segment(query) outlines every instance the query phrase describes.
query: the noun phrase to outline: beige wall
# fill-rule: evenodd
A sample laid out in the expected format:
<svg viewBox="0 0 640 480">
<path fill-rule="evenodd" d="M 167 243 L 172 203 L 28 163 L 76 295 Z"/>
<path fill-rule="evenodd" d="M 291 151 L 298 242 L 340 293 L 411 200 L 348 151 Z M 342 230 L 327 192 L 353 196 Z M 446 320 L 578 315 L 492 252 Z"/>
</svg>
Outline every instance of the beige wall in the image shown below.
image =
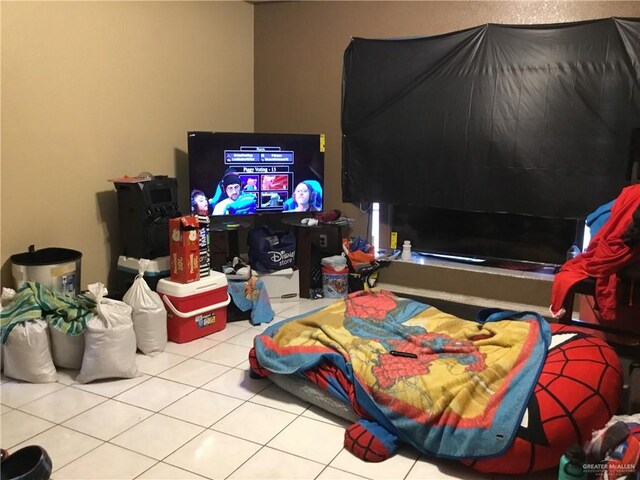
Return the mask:
<svg viewBox="0 0 640 480">
<path fill-rule="evenodd" d="M 622 17 L 640 16 L 640 2 L 621 2 L 605 1 L 593 2 L 539 1 L 517 2 L 502 1 L 450 2 L 395 2 L 338 2 L 279 2 L 258 4 L 255 8 L 255 125 L 256 131 L 271 131 L 320 132 L 327 134 L 326 167 L 326 197 L 329 208 L 340 208 L 358 221 L 353 225 L 355 233 L 362 235 L 366 233 L 367 215 L 361 213 L 356 206 L 341 204 L 341 143 L 340 114 L 342 67 L 343 54 L 352 37 L 385 38 L 435 35 L 488 23 L 525 24 L 566 22 L 615 16 Z M 388 235 L 381 238 L 383 246 L 388 240 Z"/>
<path fill-rule="evenodd" d="M 343 53 L 352 36 L 377 37 L 432 35 L 486 23 L 548 23 L 616 16 L 640 16 L 640 2 L 270 2 L 253 5 L 241 2 L 1 2 L 1 123 L 0 256 L 3 286 L 10 283 L 9 257 L 35 243 L 36 247 L 59 246 L 83 251 L 83 284 L 106 280 L 118 257 L 116 194 L 108 178 L 145 171 L 178 176 L 182 198 L 186 198 L 186 131 L 196 129 L 275 132 L 322 132 L 327 134 L 327 207 L 343 209 L 356 220 L 354 231 L 364 234 L 367 216 L 354 206 L 341 204 L 340 169 L 340 102 Z"/>
<path fill-rule="evenodd" d="M 199 129 L 208 130 L 253 131 L 253 110 L 253 5 L 243 2 L 1 2 L 2 119 L 1 168 L 1 253 L 3 287 L 11 283 L 9 257 L 33 244 L 38 248 L 57 246 L 82 251 L 82 287 L 97 281 L 105 282 L 119 254 L 115 189 L 107 179 L 125 174 L 135 175 L 142 171 L 179 177 L 180 197 L 187 198 L 186 131 Z"/>
</svg>

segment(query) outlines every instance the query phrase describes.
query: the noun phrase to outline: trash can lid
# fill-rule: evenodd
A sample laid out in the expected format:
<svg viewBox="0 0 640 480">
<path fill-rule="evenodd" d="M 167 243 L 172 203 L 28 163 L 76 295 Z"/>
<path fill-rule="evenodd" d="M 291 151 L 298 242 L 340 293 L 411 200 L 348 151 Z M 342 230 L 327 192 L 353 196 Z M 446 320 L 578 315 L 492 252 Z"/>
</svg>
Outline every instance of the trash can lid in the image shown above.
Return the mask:
<svg viewBox="0 0 640 480">
<path fill-rule="evenodd" d="M 61 263 L 74 261 L 79 259 L 82 257 L 82 253 L 74 250 L 54 247 L 41 249 L 36 251 L 31 245 L 28 250 L 30 251 L 10 256 L 13 264 L 27 266 L 37 266 Z"/>
</svg>

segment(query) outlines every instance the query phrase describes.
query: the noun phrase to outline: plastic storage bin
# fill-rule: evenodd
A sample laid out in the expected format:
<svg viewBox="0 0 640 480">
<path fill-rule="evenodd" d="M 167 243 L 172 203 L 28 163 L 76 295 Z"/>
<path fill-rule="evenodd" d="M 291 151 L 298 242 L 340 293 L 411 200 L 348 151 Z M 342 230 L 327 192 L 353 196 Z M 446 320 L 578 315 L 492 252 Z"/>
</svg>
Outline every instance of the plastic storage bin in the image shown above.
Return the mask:
<svg viewBox="0 0 640 480">
<path fill-rule="evenodd" d="M 123 256 L 119 256 L 117 267 L 118 289 L 124 295 L 132 285 L 135 278 L 138 274 L 138 258 Z M 150 260 L 149 266 L 143 275 L 146 282 L 151 289 L 155 291 L 159 280 L 170 276 L 169 255 Z"/>
<path fill-rule="evenodd" d="M 345 268 L 339 271 L 328 268 L 323 268 L 322 271 L 323 278 L 322 282 L 323 286 L 323 296 L 326 298 L 345 298 L 348 293 L 348 285 L 349 269 Z"/>
<path fill-rule="evenodd" d="M 167 309 L 167 323 L 168 339 L 176 343 L 184 343 L 225 329 L 227 318 L 227 306 L 231 300 L 228 292 L 226 275 L 212 271 L 211 275 L 197 281 L 183 284 L 174 282 L 169 279 L 162 279 L 158 282 L 157 289 Z"/>
</svg>

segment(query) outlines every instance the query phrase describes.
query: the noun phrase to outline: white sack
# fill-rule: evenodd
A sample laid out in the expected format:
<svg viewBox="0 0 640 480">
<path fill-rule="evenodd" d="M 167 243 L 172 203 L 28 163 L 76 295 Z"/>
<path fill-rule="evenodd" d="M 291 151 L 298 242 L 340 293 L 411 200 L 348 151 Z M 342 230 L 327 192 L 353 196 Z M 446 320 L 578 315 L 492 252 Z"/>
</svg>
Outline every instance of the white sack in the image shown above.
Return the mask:
<svg viewBox="0 0 640 480">
<path fill-rule="evenodd" d="M 57 381 L 57 373 L 52 360 L 50 347 L 49 328 L 47 322 L 41 319 L 37 319 L 18 324 L 11 331 L 3 348 L 4 354 L 4 371 L 6 376 L 31 383 L 48 383 Z"/>
<path fill-rule="evenodd" d="M 143 275 L 151 261 L 144 259 L 139 259 L 138 273 L 132 285 L 123 297 L 123 301 L 131 307 L 133 324 L 136 336 L 137 348 L 146 355 L 155 355 L 163 351 L 167 343 L 167 313 L 160 296 L 149 287 L 145 280 Z"/>
<path fill-rule="evenodd" d="M 96 298 L 98 315 L 91 318 L 87 323 L 87 328 L 84 335 L 85 341 L 85 348 L 81 370 L 76 380 L 80 383 L 87 383 L 98 379 L 113 378 L 132 378 L 139 375 L 136 363 L 136 340 L 131 317 L 131 307 L 122 302 L 105 298 L 107 290 L 102 283 L 89 285 L 89 291 Z"/>
<path fill-rule="evenodd" d="M 3 362 L 4 356 L 4 351 L 2 342 L 0 340 L 0 371 L 3 371 L 4 367 L 4 360 Z M 0 313 L 3 309 L 1 301 L 0 302 Z"/>
<path fill-rule="evenodd" d="M 84 333 L 80 335 L 70 335 L 52 326 L 50 328 L 53 364 L 58 367 L 77 370 L 81 369 L 85 345 Z"/>
<path fill-rule="evenodd" d="M 2 306 L 6 306 L 13 301 L 14 298 L 16 294 L 15 290 L 9 288 L 3 287 L 0 296 L 0 311 Z"/>
</svg>

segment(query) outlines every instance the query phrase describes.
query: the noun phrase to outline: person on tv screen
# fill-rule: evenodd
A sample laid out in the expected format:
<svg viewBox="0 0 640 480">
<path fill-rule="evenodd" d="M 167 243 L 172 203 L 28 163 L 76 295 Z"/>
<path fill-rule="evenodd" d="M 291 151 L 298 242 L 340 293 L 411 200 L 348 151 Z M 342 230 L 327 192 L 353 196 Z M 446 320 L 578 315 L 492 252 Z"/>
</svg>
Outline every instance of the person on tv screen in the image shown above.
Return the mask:
<svg viewBox="0 0 640 480">
<path fill-rule="evenodd" d="M 221 215 L 234 214 L 241 215 L 255 212 L 256 204 L 256 199 L 254 195 L 248 194 L 241 194 L 242 190 L 242 182 L 239 175 L 234 171 L 227 171 L 223 177 L 221 184 L 223 192 L 226 197 L 216 203 L 213 209 L 212 215 Z"/>
<path fill-rule="evenodd" d="M 205 194 L 200 190 L 194 189 L 191 194 L 191 212 L 197 215 L 209 216 L 209 206 L 208 201 Z"/>
<path fill-rule="evenodd" d="M 244 190 L 245 191 L 256 191 L 257 189 L 257 181 L 258 181 L 256 177 L 248 177 L 246 183 Z"/>
<path fill-rule="evenodd" d="M 319 211 L 322 209 L 322 189 L 318 181 L 312 180 L 306 180 L 299 183 L 294 190 L 292 197 L 285 202 L 283 210 L 290 212 Z"/>
</svg>

